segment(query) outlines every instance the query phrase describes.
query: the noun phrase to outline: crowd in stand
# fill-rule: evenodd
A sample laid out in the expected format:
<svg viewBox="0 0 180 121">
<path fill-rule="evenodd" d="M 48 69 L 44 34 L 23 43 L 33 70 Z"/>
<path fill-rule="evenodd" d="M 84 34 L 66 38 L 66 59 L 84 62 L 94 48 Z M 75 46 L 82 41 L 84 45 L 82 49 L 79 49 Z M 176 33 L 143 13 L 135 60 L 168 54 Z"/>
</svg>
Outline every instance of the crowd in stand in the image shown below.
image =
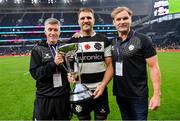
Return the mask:
<svg viewBox="0 0 180 121">
<path fill-rule="evenodd" d="M 180 51 L 180 40 L 165 40 L 160 43 L 155 43 L 154 41 L 154 44 L 157 50 L 161 51 L 172 50 L 178 50 L 179 49 Z"/>
<path fill-rule="evenodd" d="M 33 46 L 34 45 L 30 46 L 16 46 L 14 47 L 11 45 L 12 46 L 0 47 L 0 56 L 7 55 L 13 55 L 11 56 L 18 55 L 30 55 L 31 50 Z M 175 50 L 175 49 L 177 50 L 179 49 L 180 51 L 180 40 L 166 40 L 162 41 L 159 43 L 155 41 L 153 41 L 155 47 L 158 51 L 162 51 Z"/>
<path fill-rule="evenodd" d="M 8 47 L 0 47 L 0 56 L 9 55 L 13 56 L 20 55 L 21 56 L 30 55 L 30 54 L 32 47 L 33 46 L 27 46 L 19 47 L 15 47 L 9 46 L 11 47 L 6 46 Z"/>
</svg>

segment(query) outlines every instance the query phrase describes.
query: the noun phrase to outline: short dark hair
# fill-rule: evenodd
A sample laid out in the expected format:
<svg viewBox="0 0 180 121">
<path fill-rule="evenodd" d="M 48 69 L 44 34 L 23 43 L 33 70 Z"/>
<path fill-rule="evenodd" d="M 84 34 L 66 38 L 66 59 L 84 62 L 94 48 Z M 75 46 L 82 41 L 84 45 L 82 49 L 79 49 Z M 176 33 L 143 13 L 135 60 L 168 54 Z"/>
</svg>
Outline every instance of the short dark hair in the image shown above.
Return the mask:
<svg viewBox="0 0 180 121">
<path fill-rule="evenodd" d="M 82 12 L 89 12 L 93 14 L 94 17 L 94 10 L 91 8 L 80 8 L 78 14 L 78 18 L 79 16 L 79 14 Z"/>
</svg>

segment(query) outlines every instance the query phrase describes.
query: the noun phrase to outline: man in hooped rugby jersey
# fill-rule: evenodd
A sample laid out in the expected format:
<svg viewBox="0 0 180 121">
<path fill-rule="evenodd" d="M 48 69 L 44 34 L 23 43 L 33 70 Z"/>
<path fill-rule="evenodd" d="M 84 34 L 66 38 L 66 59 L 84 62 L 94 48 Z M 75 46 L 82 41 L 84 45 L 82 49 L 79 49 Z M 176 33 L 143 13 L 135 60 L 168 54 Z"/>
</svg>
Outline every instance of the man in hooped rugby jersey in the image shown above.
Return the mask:
<svg viewBox="0 0 180 121">
<path fill-rule="evenodd" d="M 73 104 L 72 109 L 73 107 L 73 112 L 77 115 L 79 120 L 90 120 L 91 118 L 90 114 L 93 110 L 94 112 L 94 120 L 106 120 L 109 112 L 108 96 L 107 87 L 106 87 L 109 81 L 111 80 L 113 73 L 111 54 L 111 48 L 110 43 L 109 43 L 107 38 L 102 35 L 97 33 L 93 30 L 93 26 L 95 22 L 94 15 L 94 11 L 90 8 L 82 8 L 79 10 L 78 17 L 78 23 L 80 27 L 79 38 L 73 38 L 68 41 L 68 43 L 78 43 L 78 44 L 81 48 L 83 52 L 83 59 L 81 56 L 81 52 L 79 49 L 77 53 L 80 63 L 82 58 L 83 60 L 83 64 L 79 66 L 81 67 L 82 65 L 81 75 L 81 79 L 83 84 L 84 84 L 92 91 L 93 95 L 93 99 L 82 102 L 78 104 Z M 74 82 L 74 81 L 71 74 L 70 73 L 68 77 L 70 82 Z"/>
</svg>

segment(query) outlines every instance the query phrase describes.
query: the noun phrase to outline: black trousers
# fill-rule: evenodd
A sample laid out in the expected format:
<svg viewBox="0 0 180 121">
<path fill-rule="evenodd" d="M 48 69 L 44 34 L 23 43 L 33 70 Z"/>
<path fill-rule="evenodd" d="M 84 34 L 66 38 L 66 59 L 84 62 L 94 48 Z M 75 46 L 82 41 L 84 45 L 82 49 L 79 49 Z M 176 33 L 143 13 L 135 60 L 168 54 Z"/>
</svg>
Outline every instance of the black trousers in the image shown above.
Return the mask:
<svg viewBox="0 0 180 121">
<path fill-rule="evenodd" d="M 34 104 L 34 107 L 33 120 L 70 120 L 71 116 L 71 111 L 69 99 L 69 95 L 62 95 L 64 96 L 56 97 L 38 97 L 36 96 Z"/>
<path fill-rule="evenodd" d="M 91 120 L 91 118 L 90 114 L 93 110 L 94 114 L 94 120 L 105 120 L 107 117 L 110 111 L 109 108 L 108 94 L 107 89 L 106 87 L 103 93 L 99 98 L 95 99 L 93 99 L 82 102 L 74 104 L 72 104 L 72 110 L 74 114 L 76 114 L 79 120 Z"/>
</svg>

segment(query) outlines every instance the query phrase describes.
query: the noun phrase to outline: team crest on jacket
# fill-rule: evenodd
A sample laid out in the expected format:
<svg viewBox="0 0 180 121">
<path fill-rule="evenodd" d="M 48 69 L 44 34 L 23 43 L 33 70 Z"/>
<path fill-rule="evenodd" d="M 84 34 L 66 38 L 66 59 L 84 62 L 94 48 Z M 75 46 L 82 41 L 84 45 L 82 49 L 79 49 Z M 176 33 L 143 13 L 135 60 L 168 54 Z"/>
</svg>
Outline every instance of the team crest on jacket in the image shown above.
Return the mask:
<svg viewBox="0 0 180 121">
<path fill-rule="evenodd" d="M 48 59 L 52 57 L 48 54 L 50 53 L 46 53 L 44 57 L 44 59 Z"/>
<path fill-rule="evenodd" d="M 128 49 L 131 51 L 134 49 L 134 45 L 129 45 Z"/>
</svg>

